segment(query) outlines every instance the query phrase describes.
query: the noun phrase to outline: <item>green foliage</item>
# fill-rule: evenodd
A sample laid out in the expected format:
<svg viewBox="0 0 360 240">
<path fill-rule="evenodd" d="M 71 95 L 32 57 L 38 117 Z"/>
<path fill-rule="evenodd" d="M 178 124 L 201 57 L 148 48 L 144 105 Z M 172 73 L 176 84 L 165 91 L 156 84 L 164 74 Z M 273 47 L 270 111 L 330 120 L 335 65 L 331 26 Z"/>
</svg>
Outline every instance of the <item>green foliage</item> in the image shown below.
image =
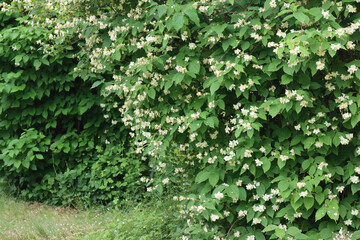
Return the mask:
<svg viewBox="0 0 360 240">
<path fill-rule="evenodd" d="M 72 58 L 78 65 L 69 72 L 77 79 L 81 77 L 87 84 L 83 89 L 101 91 L 104 118 L 111 123 L 121 122 L 128 129 L 134 151 L 147 161 L 155 172 L 155 180 L 148 182 L 148 190 L 161 192 L 173 183 L 183 183 L 183 175 L 194 193 L 187 196 L 175 196 L 187 208 L 182 213 L 189 219 L 184 238 L 199 239 L 313 239 L 330 238 L 331 234 L 343 228 L 352 231 L 360 228 L 359 211 L 360 139 L 357 133 L 359 129 L 359 39 L 360 19 L 357 0 L 329 1 L 258 0 L 200 1 L 109 1 L 105 0 L 68 2 L 54 0 L 57 4 L 40 7 L 38 11 L 51 14 L 31 18 L 39 32 L 47 32 L 49 41 L 40 45 L 44 48 L 43 54 L 51 59 L 59 56 Z M 15 95 L 29 86 L 10 80 L 21 76 L 8 73 L 4 79 L 9 81 L 8 94 Z M 12 1 L 19 4 L 17 11 L 26 12 L 35 7 L 37 3 Z M 31 64 L 41 68 L 45 63 L 38 59 Z M 18 36 L 9 34 L 7 38 L 21 40 Z M 76 56 L 66 54 L 76 48 Z M 14 54 L 14 61 L 22 63 L 23 56 L 16 59 Z M 74 114 L 87 114 L 85 110 Z M 50 120 L 49 128 L 55 128 Z M 23 146 L 32 146 L 32 141 Z"/>
<path fill-rule="evenodd" d="M 76 46 L 68 45 L 63 48 L 64 53 L 56 56 L 44 54 L 49 46 L 42 46 L 47 42 L 50 31 L 42 27 L 33 26 L 25 23 L 29 17 L 18 13 L 13 14 L 9 11 L 0 12 L 1 22 L 6 26 L 1 30 L 0 47 L 0 147 L 1 175 L 8 181 L 14 193 L 19 194 L 27 199 L 44 201 L 54 204 L 88 206 L 95 203 L 102 203 L 117 202 L 122 199 L 128 194 L 135 194 L 143 191 L 145 186 L 140 187 L 139 177 L 148 165 L 129 151 L 131 147 L 129 143 L 125 143 L 125 138 L 126 129 L 118 124 L 107 123 L 103 116 L 103 111 L 100 106 L 102 99 L 97 89 L 92 88 L 93 84 L 89 77 L 83 78 L 74 73 L 74 68 L 78 65 L 78 61 L 74 61 L 73 56 L 78 50 Z M 128 152 L 123 152 L 126 147 Z"/>
</svg>

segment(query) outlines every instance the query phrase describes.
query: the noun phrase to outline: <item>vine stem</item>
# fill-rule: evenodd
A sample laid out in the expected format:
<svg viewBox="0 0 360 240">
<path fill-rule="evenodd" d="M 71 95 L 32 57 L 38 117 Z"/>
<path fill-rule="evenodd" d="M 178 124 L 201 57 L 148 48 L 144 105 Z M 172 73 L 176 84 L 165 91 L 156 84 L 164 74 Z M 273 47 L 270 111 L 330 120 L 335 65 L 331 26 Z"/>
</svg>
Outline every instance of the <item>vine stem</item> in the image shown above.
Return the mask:
<svg viewBox="0 0 360 240">
<path fill-rule="evenodd" d="M 237 218 L 234 222 L 230 227 L 226 235 L 226 237 L 228 237 L 230 233 L 236 222 L 240 220 L 240 218 Z"/>
</svg>

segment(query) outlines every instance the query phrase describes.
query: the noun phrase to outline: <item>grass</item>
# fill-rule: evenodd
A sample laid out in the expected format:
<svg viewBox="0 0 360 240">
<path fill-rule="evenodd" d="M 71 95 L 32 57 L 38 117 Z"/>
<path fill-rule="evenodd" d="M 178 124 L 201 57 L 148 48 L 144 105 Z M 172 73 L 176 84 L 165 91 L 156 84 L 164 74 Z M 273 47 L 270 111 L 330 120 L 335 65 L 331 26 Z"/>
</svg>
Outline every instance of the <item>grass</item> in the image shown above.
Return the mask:
<svg viewBox="0 0 360 240">
<path fill-rule="evenodd" d="M 83 239 L 84 236 L 90 232 L 101 229 L 110 221 L 112 220 L 114 213 L 108 212 L 84 211 L 80 211 L 70 208 L 51 207 L 44 204 L 18 201 L 0 192 L 0 240 L 25 240 L 35 239 L 39 240 L 46 239 Z"/>
<path fill-rule="evenodd" d="M 30 240 L 71 239 L 78 240 L 82 239 L 87 240 L 103 240 L 122 239 L 126 240 L 179 239 L 182 233 L 185 223 L 184 219 L 177 218 L 173 215 L 179 210 L 175 202 L 171 200 L 163 198 L 149 199 L 139 203 L 129 201 L 121 206 L 120 210 L 101 211 L 91 210 L 78 210 L 71 208 L 53 207 L 40 203 L 19 201 L 1 191 L 1 184 L 0 186 L 0 240 Z"/>
<path fill-rule="evenodd" d="M 95 231 L 86 236 L 85 239 L 98 240 L 114 240 L 112 239 L 121 240 L 154 240 L 152 239 L 160 240 L 181 239 L 185 225 L 186 225 L 185 220 L 180 218 L 175 215 L 179 210 L 176 204 L 172 200 L 160 199 L 153 199 L 151 201 L 137 204 L 131 203 L 125 206 L 122 210 L 117 212 L 116 216 L 110 224 L 108 224 L 107 228 Z"/>
</svg>

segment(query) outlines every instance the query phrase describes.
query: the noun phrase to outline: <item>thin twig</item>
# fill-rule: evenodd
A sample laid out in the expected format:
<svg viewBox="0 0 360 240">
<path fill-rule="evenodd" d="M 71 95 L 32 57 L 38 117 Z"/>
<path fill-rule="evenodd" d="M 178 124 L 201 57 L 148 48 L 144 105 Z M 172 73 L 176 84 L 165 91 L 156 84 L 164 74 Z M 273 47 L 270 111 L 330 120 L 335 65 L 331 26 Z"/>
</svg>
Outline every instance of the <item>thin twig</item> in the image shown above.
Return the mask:
<svg viewBox="0 0 360 240">
<path fill-rule="evenodd" d="M 236 222 L 240 220 L 240 218 L 237 218 L 235 222 L 231 225 L 226 235 L 226 237 L 228 237 L 230 233 Z"/>
</svg>

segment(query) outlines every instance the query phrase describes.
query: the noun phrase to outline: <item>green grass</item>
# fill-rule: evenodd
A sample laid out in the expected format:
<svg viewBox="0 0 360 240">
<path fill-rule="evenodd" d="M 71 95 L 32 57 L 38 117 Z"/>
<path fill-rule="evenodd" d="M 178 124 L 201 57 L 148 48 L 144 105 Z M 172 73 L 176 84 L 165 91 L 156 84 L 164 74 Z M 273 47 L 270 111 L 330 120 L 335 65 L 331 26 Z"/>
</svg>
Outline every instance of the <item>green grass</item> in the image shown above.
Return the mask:
<svg viewBox="0 0 360 240">
<path fill-rule="evenodd" d="M 178 218 L 174 215 L 179 210 L 176 202 L 162 198 L 158 198 L 151 200 L 145 200 L 141 203 L 129 201 L 121 206 L 120 210 L 99 211 L 93 210 L 78 210 L 71 208 L 53 207 L 43 204 L 35 202 L 26 202 L 17 200 L 1 191 L 0 185 L 0 240 L 29 240 L 68 239 L 103 240 L 122 239 L 126 240 L 179 239 L 185 224 L 185 220 Z"/>
<path fill-rule="evenodd" d="M 180 239 L 186 224 L 184 219 L 175 216 L 179 210 L 175 202 L 171 200 L 157 199 L 159 200 L 153 200 L 146 203 L 139 203 L 137 204 L 131 203 L 125 206 L 122 210 L 117 212 L 116 217 L 106 228 L 100 230 L 94 231 L 85 237 L 85 239 L 98 240 L 151 240 Z"/>
<path fill-rule="evenodd" d="M 83 239 L 83 236 L 92 231 L 102 229 L 107 223 L 113 219 L 113 213 L 108 212 L 86 211 L 80 211 L 70 208 L 51 207 L 43 204 L 18 201 L 0 192 L 0 239 L 5 240 L 25 240 L 35 239 L 39 240 L 46 239 Z"/>
</svg>

